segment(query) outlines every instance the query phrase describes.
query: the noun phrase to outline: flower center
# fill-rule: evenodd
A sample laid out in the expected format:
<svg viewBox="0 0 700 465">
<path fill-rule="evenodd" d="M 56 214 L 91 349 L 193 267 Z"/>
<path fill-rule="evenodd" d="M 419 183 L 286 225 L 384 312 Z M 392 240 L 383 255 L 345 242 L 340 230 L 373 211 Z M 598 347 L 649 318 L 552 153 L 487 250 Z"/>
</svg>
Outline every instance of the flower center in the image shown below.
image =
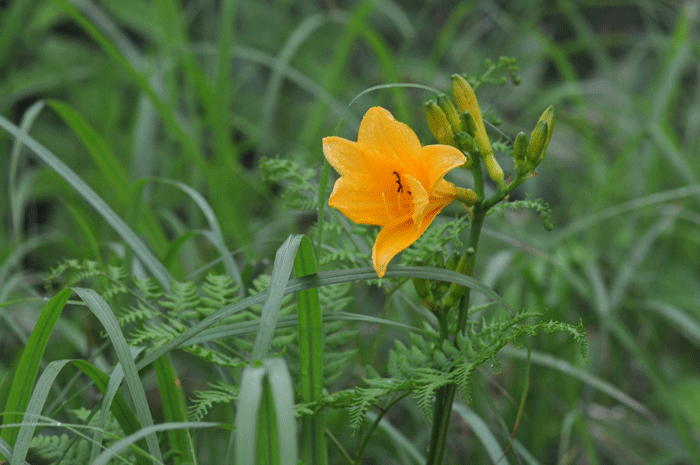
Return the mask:
<svg viewBox="0 0 700 465">
<path fill-rule="evenodd" d="M 411 213 L 413 208 L 413 203 L 412 194 L 409 188 L 408 184 L 400 175 L 396 170 L 391 173 L 395 176 L 395 180 L 397 187 L 397 201 L 400 212 L 403 214 Z"/>
</svg>

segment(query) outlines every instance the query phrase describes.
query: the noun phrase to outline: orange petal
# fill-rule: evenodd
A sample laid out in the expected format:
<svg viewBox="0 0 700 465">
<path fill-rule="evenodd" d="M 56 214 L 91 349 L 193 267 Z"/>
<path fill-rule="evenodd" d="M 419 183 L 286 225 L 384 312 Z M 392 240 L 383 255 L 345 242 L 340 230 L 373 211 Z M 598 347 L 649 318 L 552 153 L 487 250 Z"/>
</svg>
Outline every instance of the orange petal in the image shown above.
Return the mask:
<svg viewBox="0 0 700 465">
<path fill-rule="evenodd" d="M 332 194 L 329 199 L 329 205 L 339 210 L 347 217 L 356 223 L 383 226 L 389 224 L 391 220 L 382 196 L 383 186 L 372 184 L 372 178 L 359 176 L 351 177 L 343 176 L 336 181 Z"/>
<path fill-rule="evenodd" d="M 347 175 L 359 172 L 365 172 L 368 170 L 365 164 L 365 157 L 362 150 L 357 143 L 343 138 L 332 136 L 334 137 L 327 137 L 323 139 L 323 151 L 326 158 L 334 169 L 341 175 Z"/>
<path fill-rule="evenodd" d="M 380 107 L 373 107 L 368 110 L 361 123 L 358 136 L 358 145 L 365 149 L 368 156 L 372 156 L 382 165 L 389 165 L 403 168 L 398 171 L 417 172 L 416 165 L 421 149 L 420 142 L 414 132 L 406 125 L 395 120 L 389 111 Z"/>
<path fill-rule="evenodd" d="M 446 145 L 427 145 L 421 149 L 420 155 L 423 169 L 427 174 L 428 178 L 426 188 L 430 192 L 434 184 L 445 176 L 445 174 L 453 169 L 462 165 L 466 162 L 466 157 L 460 150 L 454 147 Z"/>
<path fill-rule="evenodd" d="M 387 266 L 393 257 L 413 244 L 425 231 L 439 212 L 445 206 L 443 205 L 427 212 L 421 219 L 420 223 L 415 228 L 413 220 L 409 219 L 386 226 L 379 232 L 372 250 L 372 260 L 374 268 L 380 278 L 384 276 Z"/>
</svg>

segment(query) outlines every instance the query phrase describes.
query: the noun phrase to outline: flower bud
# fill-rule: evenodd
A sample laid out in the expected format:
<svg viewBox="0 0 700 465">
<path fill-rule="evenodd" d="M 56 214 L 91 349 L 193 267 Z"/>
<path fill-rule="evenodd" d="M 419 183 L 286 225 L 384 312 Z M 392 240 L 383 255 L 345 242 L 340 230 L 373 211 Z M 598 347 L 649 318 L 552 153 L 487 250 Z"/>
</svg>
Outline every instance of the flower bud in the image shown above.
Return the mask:
<svg viewBox="0 0 700 465">
<path fill-rule="evenodd" d="M 449 256 L 445 265 L 445 269 L 454 271 L 456 268 L 458 263 L 461 256 L 461 252 L 455 251 L 454 253 Z"/>
<path fill-rule="evenodd" d="M 430 287 L 431 281 L 425 278 L 412 278 L 412 281 L 417 294 L 423 301 L 429 304 L 435 301 L 431 292 Z M 423 266 L 422 260 L 418 258 L 415 262 L 415 265 L 419 266 Z"/>
<path fill-rule="evenodd" d="M 459 114 L 456 109 L 452 102 L 447 95 L 443 94 L 439 94 L 437 98 L 437 102 L 438 106 L 442 109 L 446 116 L 448 121 L 452 128 L 453 132 L 459 131 L 461 127 L 461 123 L 460 119 Z"/>
<path fill-rule="evenodd" d="M 461 114 L 460 119 L 462 129 L 473 138 L 476 136 L 476 130 L 477 130 L 475 121 L 471 114 L 467 110 Z"/>
<path fill-rule="evenodd" d="M 544 120 L 540 120 L 537 124 L 531 135 L 530 143 L 527 148 L 526 155 L 527 160 L 534 166 L 538 164 L 542 157 L 544 147 L 547 140 L 548 132 L 548 123 Z"/>
<path fill-rule="evenodd" d="M 459 149 L 466 153 L 467 157 L 467 162 L 463 166 L 467 168 L 471 167 L 472 161 L 471 156 L 468 154 L 475 151 L 478 151 L 478 146 L 477 148 L 476 142 L 472 136 L 463 131 L 458 131 L 454 136 L 455 141 Z"/>
<path fill-rule="evenodd" d="M 527 145 L 527 137 L 524 132 L 520 132 L 516 137 L 514 144 L 513 158 L 517 161 L 521 161 L 525 159 L 526 155 Z"/>
<path fill-rule="evenodd" d="M 468 111 L 472 116 L 476 125 L 476 133 L 475 135 L 481 154 L 494 152 L 487 136 L 484 124 L 475 94 L 470 84 L 464 78 L 457 74 L 451 75 L 453 94 L 458 108 L 461 113 Z"/>
<path fill-rule="evenodd" d="M 492 151 L 486 154 L 482 153 L 481 156 L 482 160 L 486 168 L 490 178 L 497 183 L 500 184 L 504 181 L 504 174 L 503 170 L 498 163 L 494 156 Z"/>
<path fill-rule="evenodd" d="M 429 128 L 439 143 L 447 145 L 454 145 L 454 138 L 452 128 L 443 110 L 433 100 L 429 100 L 426 104 L 426 115 Z"/>
<path fill-rule="evenodd" d="M 543 113 L 538 121 L 547 121 L 547 135 L 545 140 L 539 157 L 537 163 L 541 161 L 544 156 L 552 136 L 554 127 L 554 106 L 549 106 Z"/>
</svg>

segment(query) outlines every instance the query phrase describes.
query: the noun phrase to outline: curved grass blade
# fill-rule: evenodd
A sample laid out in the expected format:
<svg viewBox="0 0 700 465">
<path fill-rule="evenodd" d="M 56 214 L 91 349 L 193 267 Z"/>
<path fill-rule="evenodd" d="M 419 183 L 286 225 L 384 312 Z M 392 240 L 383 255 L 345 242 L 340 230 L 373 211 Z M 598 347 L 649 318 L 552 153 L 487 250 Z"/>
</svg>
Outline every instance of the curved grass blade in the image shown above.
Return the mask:
<svg viewBox="0 0 700 465">
<path fill-rule="evenodd" d="M 155 435 L 157 432 L 181 429 L 210 428 L 219 426 L 219 423 L 207 422 L 185 422 L 181 423 L 163 423 L 147 427 L 140 430 L 136 433 L 130 435 L 107 448 L 90 464 L 93 465 L 106 465 L 116 456 L 131 445 L 143 438 Z"/>
<path fill-rule="evenodd" d="M 17 423 L 21 421 L 23 414 L 29 405 L 29 401 L 43 355 L 45 351 L 53 328 L 57 320 L 73 291 L 69 289 L 64 289 L 55 296 L 45 305 L 21 355 L 5 407 L 6 413 L 3 419 L 3 424 Z M 9 445 L 14 446 L 19 430 L 14 427 L 5 427 L 0 431 L 0 435 Z"/>
<path fill-rule="evenodd" d="M 176 187 L 186 193 L 198 206 L 204 215 L 211 229 L 212 235 L 205 235 L 217 249 L 221 255 L 227 273 L 234 278 L 239 287 L 239 293 L 243 298 L 245 295 L 245 287 L 238 269 L 225 242 L 224 236 L 214 211 L 206 200 L 198 191 L 183 183 L 173 180 L 157 178 L 151 178 L 152 181 L 158 182 Z"/>
<path fill-rule="evenodd" d="M 147 401 L 144 389 L 141 383 L 135 363 L 127 342 L 116 318 L 110 307 L 98 293 L 90 289 L 76 287 L 72 289 L 78 294 L 88 307 L 99 320 L 112 343 L 120 364 L 124 372 L 124 377 L 136 410 L 136 415 L 141 426 L 148 427 L 153 425 L 153 421 Z M 146 436 L 149 452 L 153 456 L 162 463 L 162 458 L 156 436 L 152 434 Z"/>
<path fill-rule="evenodd" d="M 309 403 L 321 400 L 324 382 L 323 373 L 323 325 L 318 288 L 297 292 L 297 316 L 299 340 L 300 384 L 301 398 L 303 403 Z M 328 457 L 325 430 L 325 411 L 321 410 L 315 414 L 301 416 L 301 458 L 304 463 L 310 465 L 324 465 L 328 463 Z M 295 259 L 294 270 L 297 277 L 316 274 L 317 270 L 311 241 L 307 237 L 302 237 L 299 249 Z"/>
<path fill-rule="evenodd" d="M 462 404 L 454 404 L 453 411 L 458 414 L 471 429 L 478 438 L 486 450 L 491 459 L 492 463 L 502 465 L 510 465 L 498 441 L 489 428 L 485 421 L 470 409 Z"/>
<path fill-rule="evenodd" d="M 187 410 L 185 397 L 176 373 L 167 354 L 154 361 L 154 367 L 158 381 L 159 391 L 162 401 L 163 410 L 166 422 L 173 423 L 184 423 L 187 419 Z M 183 463 L 196 463 L 193 446 L 189 435 L 187 429 L 176 429 L 168 431 L 168 436 L 170 449 L 178 452 L 172 459 L 173 465 L 179 465 Z"/>
<path fill-rule="evenodd" d="M 273 338 L 281 305 L 290 276 L 296 254 L 303 236 L 299 235 L 290 235 L 277 252 L 273 268 L 270 285 L 260 319 L 260 329 L 257 335 L 252 349 L 251 360 L 261 360 L 265 358 L 269 351 L 271 342 Z"/>
<path fill-rule="evenodd" d="M 4 117 L 0 116 L 0 126 L 22 142 L 42 160 L 61 176 L 75 189 L 77 193 L 84 197 L 124 240 L 164 288 L 169 290 L 169 285 L 172 278 L 168 272 L 141 240 L 115 212 L 106 204 L 102 198 L 62 161 L 34 139 L 22 131 Z"/>
<path fill-rule="evenodd" d="M 234 464 L 239 465 L 255 465 L 261 463 L 287 465 L 297 464 L 296 425 L 293 409 L 293 383 L 282 358 L 260 361 L 261 366 L 247 366 L 243 373 L 240 387 L 236 426 L 237 431 Z"/>
</svg>

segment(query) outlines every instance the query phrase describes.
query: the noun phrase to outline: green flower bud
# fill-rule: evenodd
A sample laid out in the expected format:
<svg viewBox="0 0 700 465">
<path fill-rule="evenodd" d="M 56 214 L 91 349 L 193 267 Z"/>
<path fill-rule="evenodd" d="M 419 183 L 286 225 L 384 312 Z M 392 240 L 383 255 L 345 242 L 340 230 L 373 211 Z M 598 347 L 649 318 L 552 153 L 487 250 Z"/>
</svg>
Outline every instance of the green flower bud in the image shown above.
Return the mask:
<svg viewBox="0 0 700 465">
<path fill-rule="evenodd" d="M 461 125 L 462 129 L 468 133 L 474 139 L 477 130 L 475 121 L 471 114 L 467 111 L 464 111 L 460 116 Z"/>
<path fill-rule="evenodd" d="M 471 152 L 478 151 L 478 148 L 475 139 L 464 131 L 460 131 L 453 135 L 458 148 L 465 152 Z M 468 157 L 468 164 L 467 168 L 471 166 L 471 157 Z"/>
<path fill-rule="evenodd" d="M 444 268 L 450 270 L 455 270 L 459 261 L 461 254 L 459 251 L 456 251 L 448 258 Z"/>
<path fill-rule="evenodd" d="M 490 142 L 487 135 L 479 106 L 473 89 L 469 83 L 462 77 L 457 74 L 451 75 L 453 94 L 458 108 L 461 113 L 468 111 L 472 116 L 476 125 L 475 138 L 482 154 L 485 153 L 493 152 Z"/>
<path fill-rule="evenodd" d="M 548 133 L 542 151 L 542 155 L 539 160 L 544 156 L 544 152 L 545 152 L 551 139 L 553 132 L 555 119 L 554 116 L 554 107 L 550 106 L 544 111 L 539 120 L 540 121 L 546 121 L 548 125 Z"/>
<path fill-rule="evenodd" d="M 457 110 L 450 99 L 444 94 L 440 94 L 437 98 L 437 102 L 438 106 L 442 109 L 446 116 L 454 132 L 459 131 L 461 127 L 461 123 L 459 114 Z"/>
<path fill-rule="evenodd" d="M 524 132 L 520 132 L 516 137 L 514 144 L 513 158 L 520 161 L 524 160 L 526 156 L 527 144 L 527 137 Z"/>
<path fill-rule="evenodd" d="M 452 128 L 443 110 L 433 100 L 429 100 L 426 104 L 426 115 L 429 128 L 439 143 L 447 145 L 454 145 L 454 138 Z"/>
<path fill-rule="evenodd" d="M 418 295 L 424 303 L 430 304 L 434 302 L 434 298 L 430 289 L 431 285 L 431 280 L 424 278 L 412 278 L 413 285 Z M 419 258 L 413 263 L 417 266 L 422 266 L 423 264 L 422 260 Z"/>
<path fill-rule="evenodd" d="M 527 148 L 526 155 L 527 160 L 535 167 L 539 162 L 541 160 L 547 139 L 548 133 L 548 123 L 544 120 L 540 120 L 537 124 L 531 135 L 530 143 Z"/>
</svg>

